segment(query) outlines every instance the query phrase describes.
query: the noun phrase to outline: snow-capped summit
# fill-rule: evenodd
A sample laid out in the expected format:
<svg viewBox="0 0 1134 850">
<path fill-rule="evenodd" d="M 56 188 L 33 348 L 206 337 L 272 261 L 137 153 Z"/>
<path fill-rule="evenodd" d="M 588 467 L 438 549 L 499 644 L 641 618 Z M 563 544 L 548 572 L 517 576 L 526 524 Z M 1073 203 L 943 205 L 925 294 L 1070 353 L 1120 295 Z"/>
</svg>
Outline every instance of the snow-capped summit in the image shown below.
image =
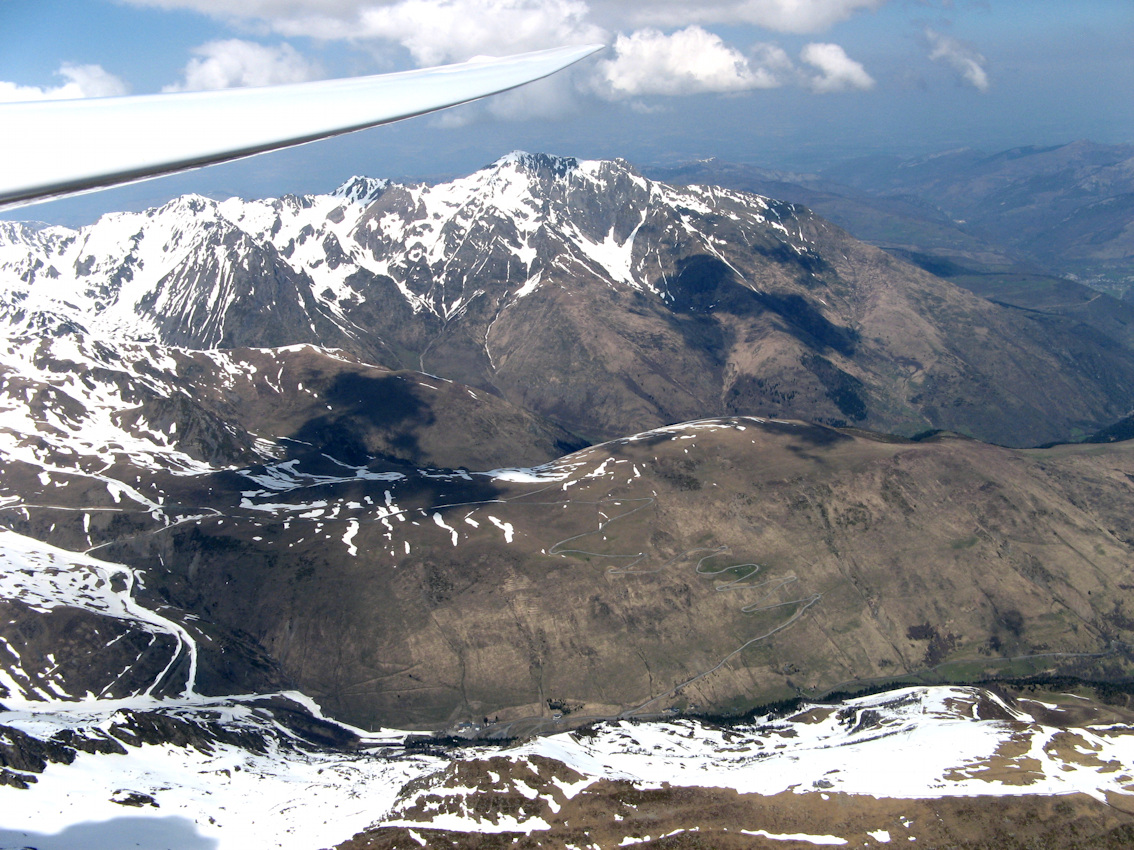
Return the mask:
<svg viewBox="0 0 1134 850">
<path fill-rule="evenodd" d="M 778 219 L 781 208 L 754 196 L 667 187 L 645 180 L 621 160 L 605 163 L 514 151 L 473 175 L 434 186 L 393 184 L 385 180 L 355 176 L 328 195 L 219 201 L 189 194 L 142 213 L 111 214 L 80 230 L 9 225 L 0 230 L 0 279 L 11 320 L 16 301 L 27 310 L 54 312 L 113 338 L 157 341 L 203 348 L 248 344 L 330 341 L 339 345 L 361 335 L 356 313 L 370 299 L 400 298 L 412 313 L 429 313 L 444 321 L 459 319 L 475 298 L 497 311 L 561 270 L 603 278 L 610 284 L 660 294 L 659 282 L 673 267 L 666 255 L 646 263 L 651 246 L 635 240 L 643 225 L 674 243 L 692 239 L 712 251 L 714 225 L 700 219 L 724 201 L 749 228 L 779 240 L 793 241 Z M 265 321 L 280 331 L 265 339 Z"/>
<path fill-rule="evenodd" d="M 342 199 L 354 204 L 365 205 L 374 201 L 391 183 L 387 180 L 357 175 L 352 177 L 332 192 L 332 196 Z"/>
<path fill-rule="evenodd" d="M 578 168 L 580 162 L 576 158 L 551 155 L 539 153 L 529 153 L 524 151 L 516 150 L 500 158 L 490 165 L 488 169 L 498 169 L 508 167 L 512 167 L 532 173 L 547 171 L 561 177 Z"/>
</svg>

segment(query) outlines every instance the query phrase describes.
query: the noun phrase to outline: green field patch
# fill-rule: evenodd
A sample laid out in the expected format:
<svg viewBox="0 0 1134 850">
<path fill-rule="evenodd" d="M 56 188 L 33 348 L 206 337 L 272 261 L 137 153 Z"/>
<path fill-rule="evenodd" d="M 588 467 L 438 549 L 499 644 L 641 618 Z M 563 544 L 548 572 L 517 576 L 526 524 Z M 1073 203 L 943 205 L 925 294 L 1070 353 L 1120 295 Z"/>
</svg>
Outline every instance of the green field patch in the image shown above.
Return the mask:
<svg viewBox="0 0 1134 850">
<path fill-rule="evenodd" d="M 970 548 L 974 546 L 979 542 L 979 538 L 976 536 L 970 536 L 970 537 L 955 539 L 949 542 L 949 547 L 954 550 L 961 550 Z"/>
<path fill-rule="evenodd" d="M 962 659 L 946 662 L 933 669 L 933 674 L 944 681 L 957 682 L 978 682 L 993 678 L 1029 678 L 1053 667 L 1051 658 L 1037 658 L 991 659 Z"/>
<path fill-rule="evenodd" d="M 833 625 L 831 628 L 831 632 L 835 634 L 845 634 L 856 630 L 862 627 L 861 621 L 857 618 L 854 618 L 844 623 Z"/>
</svg>

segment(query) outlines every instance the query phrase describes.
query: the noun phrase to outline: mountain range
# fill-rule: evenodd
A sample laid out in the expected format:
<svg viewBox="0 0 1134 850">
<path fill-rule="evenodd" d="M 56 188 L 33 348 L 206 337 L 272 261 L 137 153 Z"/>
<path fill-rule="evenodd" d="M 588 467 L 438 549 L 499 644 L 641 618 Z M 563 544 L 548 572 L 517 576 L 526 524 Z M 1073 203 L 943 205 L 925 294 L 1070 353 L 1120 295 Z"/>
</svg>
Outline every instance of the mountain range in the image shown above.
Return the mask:
<svg viewBox="0 0 1134 850">
<path fill-rule="evenodd" d="M 671 182 L 711 183 L 803 204 L 864 240 L 987 297 L 1025 307 L 1072 314 L 1085 321 L 1106 321 L 1108 313 L 1119 310 L 1121 322 L 1109 321 L 1110 333 L 1130 324 L 1130 307 L 1115 300 L 1127 299 L 1134 283 L 1134 231 L 1131 226 L 1134 197 L 1134 146 L 1102 145 L 1083 140 L 1064 145 L 1020 148 L 992 153 L 971 149 L 952 150 L 919 157 L 874 156 L 831 165 L 814 173 L 792 173 L 712 160 L 649 170 L 650 176 Z M 1095 301 L 1100 291 L 1115 297 Z"/>
<path fill-rule="evenodd" d="M 468 177 L 428 187 L 356 177 L 329 195 L 221 201 L 189 195 L 147 212 L 111 214 L 81 229 L 0 223 L 0 702 L 24 711 L 118 705 L 156 725 L 155 746 L 180 735 L 207 748 L 233 740 L 153 718 L 216 712 L 268 748 L 354 747 L 384 727 L 499 741 L 610 722 L 748 713 L 756 706 L 896 687 L 996 681 L 1128 683 L 1134 661 L 1134 527 L 1128 507 L 1134 460 L 1121 424 L 1134 406 L 1134 349 L 1119 320 L 993 301 L 855 237 L 800 205 L 712 185 L 658 183 L 627 164 L 515 153 Z M 428 807 L 402 773 L 401 830 L 364 841 L 406 841 Z M 62 733 L 23 718 L 22 733 L 42 742 Z M 9 786 L 36 772 L 8 761 Z M 9 734 L 22 760 L 39 745 Z"/>
<path fill-rule="evenodd" d="M 1087 436 L 1134 409 L 1134 359 L 1127 341 L 1066 317 L 998 305 L 863 244 L 801 207 L 711 187 L 678 188 L 646 180 L 624 162 L 585 162 L 535 155 L 513 155 L 470 177 L 438 186 L 402 186 L 361 178 L 326 196 L 247 202 L 184 197 L 147 213 L 111 215 L 80 231 L 6 224 L 0 266 L 6 282 L 0 303 L 14 336 L 65 320 L 99 337 L 201 349 L 309 344 L 340 349 L 369 364 L 433 373 L 488 391 L 590 443 L 705 415 L 764 414 L 910 435 L 941 428 L 1008 445 L 1024 446 Z"/>
</svg>

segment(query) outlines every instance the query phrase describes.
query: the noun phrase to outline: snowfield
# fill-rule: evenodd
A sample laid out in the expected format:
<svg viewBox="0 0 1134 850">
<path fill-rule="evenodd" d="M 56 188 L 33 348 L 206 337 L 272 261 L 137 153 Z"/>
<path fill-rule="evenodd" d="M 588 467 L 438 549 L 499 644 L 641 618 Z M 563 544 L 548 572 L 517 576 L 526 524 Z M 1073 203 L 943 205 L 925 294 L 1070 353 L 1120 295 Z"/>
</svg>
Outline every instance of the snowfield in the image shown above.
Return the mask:
<svg viewBox="0 0 1134 850">
<path fill-rule="evenodd" d="M 170 849 L 274 847 L 308 850 L 338 843 L 367 828 L 382 825 L 473 832 L 534 832 L 549 828 L 539 816 L 482 817 L 470 801 L 484 789 L 437 784 L 450 760 L 436 755 L 414 754 L 401 747 L 408 733 L 391 730 L 376 734 L 355 730 L 360 744 L 352 751 L 323 750 L 298 740 L 249 697 L 217 699 L 23 702 L 0 714 L 0 723 L 46 740 L 64 730 L 107 731 L 128 712 L 155 712 L 192 722 L 219 721 L 226 729 L 263 732 L 269 743 L 262 752 L 218 741 L 204 748 L 169 744 L 128 746 L 126 755 L 79 752 L 72 765 L 51 764 L 27 790 L 0 786 L 0 846 L 115 850 L 158 833 Z M 1134 736 L 1128 726 L 1066 730 L 1044 726 L 981 689 L 957 687 L 909 688 L 831 705 L 804 706 L 790 718 L 765 717 L 727 728 L 691 720 L 602 723 L 586 734 L 564 733 L 533 740 L 519 747 L 463 749 L 452 754 L 465 761 L 503 757 L 539 769 L 533 759 L 552 759 L 576 772 L 580 779 L 551 785 L 552 793 L 514 782 L 512 788 L 556 811 L 564 798 L 571 799 L 601 780 L 625 780 L 642 789 L 676 786 L 734 789 L 743 794 L 838 793 L 897 798 L 1084 793 L 1096 798 L 1134 793 Z M 839 836 L 748 832 L 765 838 L 836 845 L 846 843 Z M 437 794 L 453 803 L 427 823 L 408 812 L 437 807 Z M 1010 720 L 978 720 L 973 715 L 990 701 Z M 318 707 L 298 693 L 285 696 L 319 716 Z"/>
<path fill-rule="evenodd" d="M 228 729 L 264 732 L 269 744 L 264 752 L 216 741 L 207 750 L 170 744 L 131 746 L 127 755 L 78 753 L 71 765 L 51 764 L 27 790 L 0 786 L 0 847 L 33 845 L 42 850 L 104 850 L 158 846 L 171 849 L 272 847 L 310 850 L 343 841 L 366 827 L 391 806 L 403 783 L 437 768 L 439 758 L 380 755 L 390 744 L 399 743 L 404 735 L 366 735 L 364 749 L 350 754 L 295 747 L 284 730 L 267 720 L 251 700 L 202 698 L 188 701 L 129 700 L 24 706 L 0 713 L 0 723 L 46 739 L 64 729 L 106 730 L 127 711 L 155 711 L 190 721 L 216 717 Z"/>
</svg>

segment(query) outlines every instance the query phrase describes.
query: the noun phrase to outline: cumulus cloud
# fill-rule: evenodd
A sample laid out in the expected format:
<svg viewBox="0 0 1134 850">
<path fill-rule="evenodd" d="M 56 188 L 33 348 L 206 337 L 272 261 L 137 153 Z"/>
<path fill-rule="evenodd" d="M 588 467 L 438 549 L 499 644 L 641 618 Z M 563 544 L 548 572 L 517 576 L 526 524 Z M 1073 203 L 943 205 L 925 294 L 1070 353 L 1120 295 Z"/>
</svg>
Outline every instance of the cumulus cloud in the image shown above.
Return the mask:
<svg viewBox="0 0 1134 850">
<path fill-rule="evenodd" d="M 617 0 L 594 0 L 596 14 L 640 26 L 675 26 L 692 23 L 709 24 L 752 24 L 779 32 L 803 33 L 820 32 L 860 11 L 879 8 L 888 0 L 709 0 L 692 4 L 685 0 L 645 0 L 632 4 Z"/>
<path fill-rule="evenodd" d="M 417 62 L 427 65 L 445 61 L 459 61 L 483 54 L 506 54 L 566 44 L 607 41 L 607 34 L 587 20 L 587 5 L 580 0 L 402 0 L 391 5 L 375 6 L 364 11 L 359 22 L 364 36 L 395 41 L 406 47 Z"/>
<path fill-rule="evenodd" d="M 211 41 L 194 49 L 194 56 L 185 67 L 183 81 L 164 87 L 165 91 L 214 90 L 235 87 L 257 86 L 301 82 L 321 77 L 322 73 L 317 64 L 310 62 L 289 45 L 285 44 L 273 47 L 238 39 Z"/>
<path fill-rule="evenodd" d="M 590 8 L 584 0 L 257 0 L 235 4 L 227 0 L 127 0 L 139 5 L 194 9 L 219 18 L 255 22 L 284 37 L 302 37 L 359 43 L 394 42 L 408 50 L 418 64 L 427 65 L 464 60 L 477 55 L 500 55 L 576 43 L 606 41 L 607 32 L 589 21 Z"/>
<path fill-rule="evenodd" d="M 501 12 L 505 17 L 498 21 L 494 35 L 508 37 L 506 30 L 512 22 L 508 10 L 520 10 L 530 20 L 537 18 L 542 7 L 546 7 L 546 20 L 552 20 L 567 7 L 573 7 L 571 14 L 611 29 L 680 27 L 692 24 L 753 24 L 776 31 L 798 33 L 819 32 L 861 11 L 879 8 L 889 0 L 704 0 L 695 4 L 684 0 L 639 0 L 633 4 L 622 0 L 591 0 L 587 2 L 501 2 L 497 0 L 453 0 L 449 2 L 420 2 L 416 0 L 245 0 L 237 5 L 228 0 L 126 0 L 136 5 L 190 9 L 223 18 L 259 19 L 292 35 L 296 25 L 307 26 L 306 33 L 318 37 L 350 38 L 357 35 L 353 27 L 368 20 L 384 29 L 424 11 L 441 17 L 415 17 L 414 26 L 428 30 L 440 21 L 443 29 L 450 14 L 459 15 L 473 9 L 479 18 Z M 467 16 L 463 22 L 475 26 L 476 21 Z"/>
<path fill-rule="evenodd" d="M 577 82 L 590 75 L 586 87 L 606 98 L 633 100 L 636 96 L 732 92 L 796 84 L 821 92 L 871 88 L 875 80 L 837 45 L 812 44 L 805 47 L 799 67 L 775 44 L 758 44 L 745 53 L 708 29 L 716 25 L 756 25 L 783 33 L 817 32 L 859 13 L 876 9 L 890 0 L 704 0 L 695 4 L 684 0 L 444 0 L 247 0 L 237 5 L 228 0 L 122 0 L 138 5 L 192 9 L 224 19 L 237 19 L 283 36 L 347 42 L 379 52 L 396 45 L 421 66 L 464 60 L 479 55 L 498 55 L 575 43 L 613 43 L 609 58 L 588 63 L 571 76 Z M 221 63 L 219 57 L 201 55 L 186 69 L 186 82 L 178 87 L 251 84 L 244 72 Z M 571 96 L 558 91 L 546 111 L 561 113 L 571 109 Z M 521 104 L 523 94 L 500 100 L 513 105 L 480 109 L 530 114 Z"/>
<path fill-rule="evenodd" d="M 961 79 L 983 92 L 987 91 L 990 85 L 988 75 L 984 68 L 985 57 L 962 42 L 927 28 L 926 35 L 931 47 L 930 60 L 947 62 L 959 75 Z"/>
<path fill-rule="evenodd" d="M 124 95 L 128 93 L 128 87 L 125 82 L 96 64 L 76 65 L 64 63 L 56 74 L 67 82 L 55 87 L 25 86 L 10 82 L 0 81 L 0 102 L 70 99 Z"/>
<path fill-rule="evenodd" d="M 458 61 L 482 54 L 498 55 L 574 43 L 609 42 L 612 32 L 652 31 L 748 23 L 781 32 L 804 33 L 821 31 L 860 12 L 876 9 L 889 0 L 704 0 L 695 4 L 684 0 L 552 0 L 245 0 L 239 4 L 226 0 L 124 0 L 139 5 L 191 9 L 220 18 L 253 22 L 286 37 L 307 37 L 363 43 L 395 43 L 407 49 L 419 66 Z"/>
<path fill-rule="evenodd" d="M 626 97 L 642 95 L 684 95 L 705 92 L 722 92 L 774 87 L 779 84 L 773 73 L 762 67 L 753 68 L 743 54 L 724 43 L 720 37 L 695 25 L 668 35 L 653 29 L 640 30 L 628 35 L 620 34 L 614 44 L 614 58 L 600 63 L 598 72 L 602 81 L 601 92 L 610 97 Z"/>
<path fill-rule="evenodd" d="M 581 0 L 401 0 L 391 4 L 370 4 L 360 11 L 356 29 L 347 37 L 386 39 L 398 42 L 409 50 L 416 61 L 424 65 L 463 60 L 478 55 L 498 55 L 574 43 L 604 41 L 607 33 L 587 21 L 589 7 Z"/>
<path fill-rule="evenodd" d="M 802 61 L 814 67 L 820 73 L 809 76 L 809 86 L 818 93 L 838 92 L 854 89 L 867 90 L 873 87 L 875 82 L 860 63 L 848 57 L 841 46 L 828 43 L 812 43 L 805 46 L 801 53 Z"/>
</svg>

